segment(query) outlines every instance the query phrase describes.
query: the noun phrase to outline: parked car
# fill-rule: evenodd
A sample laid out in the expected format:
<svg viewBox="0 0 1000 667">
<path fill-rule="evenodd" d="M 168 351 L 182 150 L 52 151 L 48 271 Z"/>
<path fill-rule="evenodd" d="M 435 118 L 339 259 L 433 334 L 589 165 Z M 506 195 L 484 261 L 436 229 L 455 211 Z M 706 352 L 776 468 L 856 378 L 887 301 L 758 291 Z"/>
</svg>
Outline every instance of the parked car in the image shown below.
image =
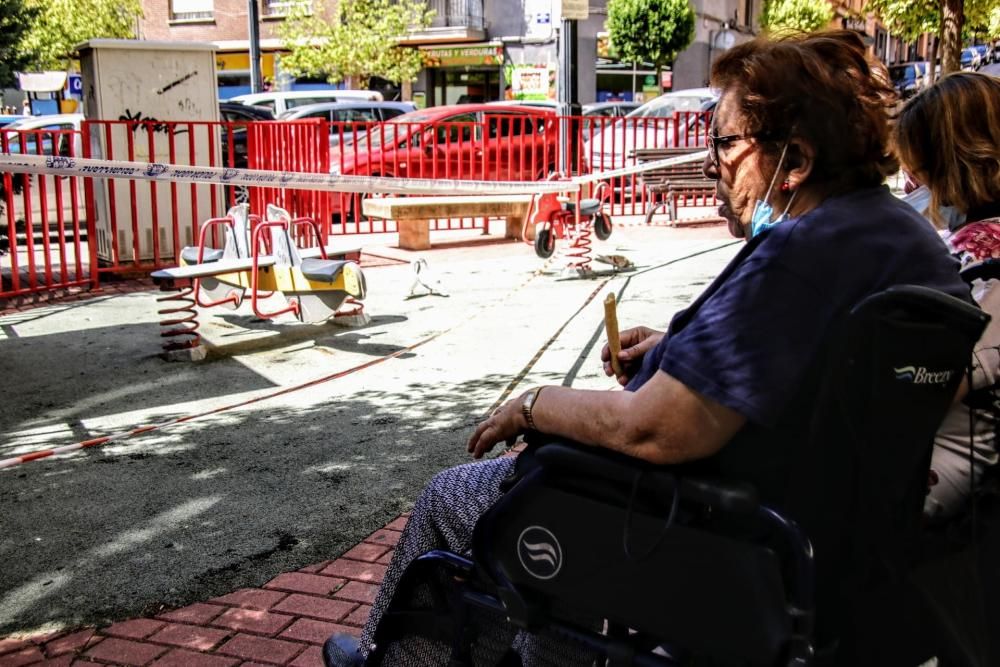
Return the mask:
<svg viewBox="0 0 1000 667">
<path fill-rule="evenodd" d="M 929 63 L 925 61 L 918 61 L 891 66 L 889 70 L 890 78 L 901 98 L 906 99 L 920 92 L 929 85 Z"/>
<path fill-rule="evenodd" d="M 221 120 L 229 122 L 258 121 L 275 120 L 275 115 L 272 109 L 265 106 L 254 105 L 231 101 L 229 102 L 219 102 Z"/>
<path fill-rule="evenodd" d="M 967 47 L 962 50 L 960 56 L 960 65 L 963 70 L 975 70 L 979 68 L 980 64 L 980 56 L 978 51 L 972 47 Z"/>
<path fill-rule="evenodd" d="M 416 110 L 416 106 L 411 102 L 373 102 L 352 101 L 348 102 L 331 102 L 299 106 L 280 114 L 279 120 L 297 120 L 315 118 L 326 120 L 333 124 L 330 129 L 330 146 L 336 145 L 343 141 L 349 142 L 354 140 L 356 133 L 366 131 L 374 123 L 387 121 L 393 118 Z"/>
<path fill-rule="evenodd" d="M 581 105 L 581 116 L 601 116 L 606 117 L 623 116 L 641 106 L 636 102 L 626 102 L 614 102 L 592 103 Z M 498 105 L 521 105 L 552 109 L 558 112 L 559 102 L 552 100 L 502 100 L 488 103 Z"/>
<path fill-rule="evenodd" d="M 975 45 L 971 48 L 975 49 L 979 56 L 979 68 L 980 68 L 990 63 L 991 58 L 991 54 L 989 46 L 984 44 Z"/>
<path fill-rule="evenodd" d="M 338 174 L 456 179 L 517 180 L 527 181 L 543 179 L 556 168 L 558 136 L 556 113 L 551 109 L 512 105 L 470 104 L 433 107 L 401 115 L 374 127 L 350 144 L 341 145 L 331 156 L 331 173 Z M 340 214 L 339 203 L 333 213 Z"/>
<path fill-rule="evenodd" d="M 329 89 L 321 90 L 278 91 L 247 94 L 234 97 L 227 101 L 250 105 L 267 107 L 277 116 L 294 107 L 318 103 L 356 100 L 373 101 L 383 101 L 382 94 L 376 91 L 360 90 L 343 90 Z"/>
<path fill-rule="evenodd" d="M 14 196 L 10 201 L 18 235 L 26 233 L 26 223 L 30 220 L 33 228 L 32 232 L 40 241 L 45 228 L 43 222 L 48 222 L 50 233 L 58 233 L 54 226 L 61 217 L 66 229 L 73 220 L 82 220 L 85 216 L 83 185 L 85 179 L 33 174 L 12 174 L 13 194 L 22 196 Z M 38 155 L 83 156 L 83 145 L 81 129 L 84 118 L 82 114 L 56 114 L 39 116 L 26 116 L 3 127 L 0 132 L 6 140 L 8 151 L 12 154 L 20 153 Z M 0 248 L 10 243 L 0 238 Z M 0 201 L 0 211 L 5 205 L 6 201 Z M 42 197 L 43 188 L 46 196 Z"/>
<path fill-rule="evenodd" d="M 224 126 L 221 133 L 221 162 L 225 165 L 244 169 L 247 165 L 247 135 L 246 122 L 271 121 L 275 119 L 274 113 L 267 107 L 243 104 L 235 102 L 220 102 L 220 120 L 233 125 Z M 231 144 L 233 153 L 231 159 L 229 145 Z"/>
<path fill-rule="evenodd" d="M 12 115 L 0 115 L 0 127 L 5 127 L 12 123 L 30 117 L 24 115 L 14 114 Z"/>
<path fill-rule="evenodd" d="M 72 155 L 82 156 L 82 143 L 80 131 L 84 116 L 80 114 L 56 114 L 40 116 L 26 116 L 6 125 L 1 130 L 7 138 L 9 153 L 25 153 L 49 155 L 60 154 L 69 156 L 71 149 L 69 144 L 72 140 Z M 75 134 L 70 134 L 66 131 L 75 131 Z M 21 144 L 22 137 L 24 142 L 23 148 Z"/>
<path fill-rule="evenodd" d="M 709 112 L 713 110 L 718 100 L 718 92 L 708 88 L 697 88 L 666 93 L 642 105 L 622 118 L 612 119 L 583 140 L 583 160 L 592 171 L 602 171 L 635 165 L 633 153 L 636 149 L 648 147 L 693 146 L 705 146 L 709 120 Z M 675 118 L 679 118 L 680 126 L 674 131 Z"/>
<path fill-rule="evenodd" d="M 617 101 L 615 102 L 602 102 L 598 103 L 584 104 L 582 108 L 582 115 L 587 116 L 614 117 L 625 116 L 641 106 L 640 102 Z"/>
</svg>

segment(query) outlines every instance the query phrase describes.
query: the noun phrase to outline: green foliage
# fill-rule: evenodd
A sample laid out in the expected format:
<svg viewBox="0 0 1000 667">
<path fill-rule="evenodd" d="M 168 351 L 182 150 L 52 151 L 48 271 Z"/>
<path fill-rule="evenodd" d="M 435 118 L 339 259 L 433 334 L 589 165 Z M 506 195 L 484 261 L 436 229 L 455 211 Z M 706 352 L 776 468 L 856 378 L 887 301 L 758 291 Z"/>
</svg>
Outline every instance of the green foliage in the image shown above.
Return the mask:
<svg viewBox="0 0 1000 667">
<path fill-rule="evenodd" d="M 75 55 L 74 47 L 84 41 L 99 38 L 135 38 L 137 21 L 142 15 L 140 0 L 25 0 L 25 5 L 39 12 L 23 42 L 23 50 L 30 56 L 32 70 L 64 70 Z"/>
<path fill-rule="evenodd" d="M 23 0 L 0 0 L 0 87 L 12 86 L 15 79 L 14 72 L 27 70 L 30 62 L 30 55 L 25 53 L 22 42 L 32 22 L 36 20 L 40 10 L 33 6 L 27 6 Z"/>
<path fill-rule="evenodd" d="M 413 81 L 423 66 L 419 50 L 398 45 L 398 39 L 413 29 L 423 29 L 430 25 L 434 13 L 422 0 L 340 0 L 336 20 L 324 20 L 323 2 L 316 0 L 310 12 L 305 4 L 294 7 L 278 30 L 284 45 L 291 53 L 282 58 L 282 67 L 293 75 L 324 76 L 333 84 L 351 76 L 362 88 L 370 77 L 377 76 L 394 82 Z"/>
<path fill-rule="evenodd" d="M 897 35 L 910 42 L 915 41 L 924 33 L 938 34 L 940 30 L 941 18 L 941 0 L 870 0 L 864 10 L 878 16 L 891 34 Z"/>
<path fill-rule="evenodd" d="M 660 68 L 673 62 L 681 51 L 691 44 L 695 34 L 695 14 L 689 0 L 609 0 L 607 5 L 608 15 L 607 25 L 611 41 L 624 62 L 649 62 Z"/>
<path fill-rule="evenodd" d="M 1000 5 L 991 10 L 987 23 L 986 38 L 995 39 L 1000 39 Z"/>
<path fill-rule="evenodd" d="M 826 0 L 766 0 L 760 18 L 760 23 L 763 30 L 774 35 L 786 33 L 811 32 L 828 27 L 834 14 L 832 5 Z"/>
</svg>

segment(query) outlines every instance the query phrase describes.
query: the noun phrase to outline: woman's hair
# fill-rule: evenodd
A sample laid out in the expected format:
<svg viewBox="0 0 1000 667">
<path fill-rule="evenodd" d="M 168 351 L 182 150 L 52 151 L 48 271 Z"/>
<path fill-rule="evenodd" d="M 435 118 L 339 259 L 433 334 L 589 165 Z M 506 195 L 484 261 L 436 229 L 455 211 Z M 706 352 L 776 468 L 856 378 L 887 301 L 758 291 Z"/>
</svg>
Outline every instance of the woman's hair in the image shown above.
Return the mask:
<svg viewBox="0 0 1000 667">
<path fill-rule="evenodd" d="M 931 213 L 934 218 L 940 205 L 953 206 L 964 214 L 973 209 L 1000 202 L 1000 79 L 980 73 L 961 72 L 948 75 L 909 101 L 900 113 L 894 128 L 893 139 L 900 158 L 907 170 L 930 188 L 932 198 Z"/>
<path fill-rule="evenodd" d="M 714 63 L 711 75 L 711 85 L 724 91 L 731 90 L 739 96 L 739 106 L 747 124 L 746 130 L 771 140 L 768 152 L 776 153 L 787 138 L 797 137 L 815 149 L 815 162 L 808 182 L 827 188 L 831 193 L 877 185 L 899 168 L 889 145 L 889 116 L 898 99 L 883 65 L 868 57 L 860 36 L 852 31 L 826 31 L 809 34 L 795 34 L 776 39 L 760 37 L 731 48 Z"/>
</svg>

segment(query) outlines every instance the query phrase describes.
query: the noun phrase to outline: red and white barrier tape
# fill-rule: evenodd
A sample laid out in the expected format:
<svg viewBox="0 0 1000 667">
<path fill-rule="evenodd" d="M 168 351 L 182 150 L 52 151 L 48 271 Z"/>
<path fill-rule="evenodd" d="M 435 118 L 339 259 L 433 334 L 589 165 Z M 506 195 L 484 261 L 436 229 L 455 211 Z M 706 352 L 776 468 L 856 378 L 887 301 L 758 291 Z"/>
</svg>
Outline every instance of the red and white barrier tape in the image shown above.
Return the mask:
<svg viewBox="0 0 1000 667">
<path fill-rule="evenodd" d="M 700 152 L 577 177 L 561 181 L 488 181 L 451 179 L 395 178 L 244 169 L 95 159 L 71 157 L 0 153 L 0 171 L 74 177 L 109 178 L 166 182 L 273 187 L 351 193 L 482 195 L 489 194 L 534 194 L 578 192 L 583 184 L 590 183 L 676 165 L 703 160 L 707 152 Z"/>
</svg>

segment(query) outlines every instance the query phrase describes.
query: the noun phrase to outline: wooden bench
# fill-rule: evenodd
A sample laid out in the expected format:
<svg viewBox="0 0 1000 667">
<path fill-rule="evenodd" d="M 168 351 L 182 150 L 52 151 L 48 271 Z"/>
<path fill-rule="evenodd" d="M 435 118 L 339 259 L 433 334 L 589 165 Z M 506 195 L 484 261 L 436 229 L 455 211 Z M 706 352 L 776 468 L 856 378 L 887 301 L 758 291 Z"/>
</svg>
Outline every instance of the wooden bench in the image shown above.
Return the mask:
<svg viewBox="0 0 1000 667">
<path fill-rule="evenodd" d="M 522 230 L 532 199 L 530 194 L 505 195 L 439 196 L 367 198 L 362 201 L 362 213 L 368 216 L 396 220 L 399 236 L 398 247 L 410 250 L 425 250 L 431 247 L 429 236 L 431 219 L 471 217 L 506 217 L 506 238 L 520 239 Z M 526 231 L 529 240 L 533 240 L 533 229 Z"/>
<path fill-rule="evenodd" d="M 663 200 L 650 206 L 645 218 L 646 225 L 650 223 L 654 215 L 661 209 L 666 207 L 670 221 L 677 221 L 677 200 L 682 197 L 714 197 L 717 183 L 703 174 L 703 161 L 696 161 L 652 170 L 639 174 L 639 180 L 650 194 L 664 194 Z M 632 153 L 638 164 L 682 156 L 704 151 L 705 147 L 653 148 L 637 149 Z M 655 203 L 655 198 L 651 197 L 650 201 Z"/>
</svg>

